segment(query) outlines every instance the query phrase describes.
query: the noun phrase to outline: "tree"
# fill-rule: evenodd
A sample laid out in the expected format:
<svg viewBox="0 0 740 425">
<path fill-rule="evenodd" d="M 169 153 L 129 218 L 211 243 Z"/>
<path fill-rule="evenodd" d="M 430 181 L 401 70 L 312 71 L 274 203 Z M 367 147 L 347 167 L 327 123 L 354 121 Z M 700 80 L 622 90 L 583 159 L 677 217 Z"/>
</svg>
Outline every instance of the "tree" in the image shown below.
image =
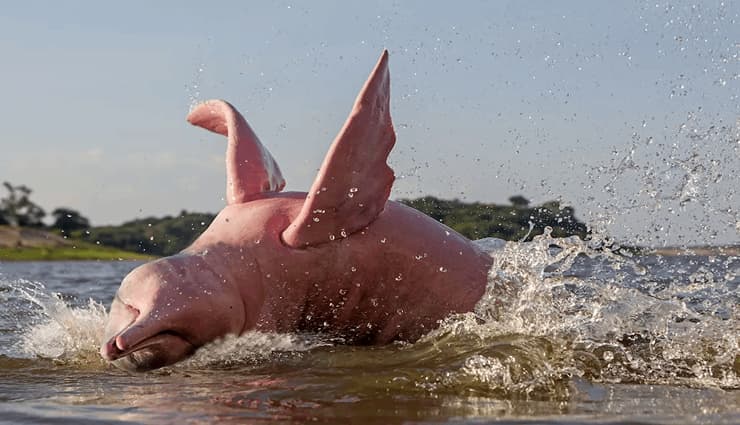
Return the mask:
<svg viewBox="0 0 740 425">
<path fill-rule="evenodd" d="M 527 208 L 530 202 L 529 200 L 524 197 L 520 195 L 516 195 L 509 198 L 509 201 L 514 207 L 519 208 Z"/>
<path fill-rule="evenodd" d="M 559 237 L 575 235 L 585 238 L 588 233 L 587 227 L 575 218 L 573 209 L 569 207 L 561 208 L 558 202 L 551 201 L 538 206 L 530 207 L 527 199 L 520 195 L 510 197 L 511 206 L 479 203 L 479 202 L 468 203 L 457 200 L 444 200 L 429 196 L 411 200 L 399 200 L 405 204 L 416 209 L 454 229 L 470 239 L 479 239 L 485 237 L 494 237 L 510 240 L 520 240 L 528 234 L 532 237 L 543 233 L 545 227 L 552 227 L 552 236 Z M 530 224 L 535 226 L 530 233 Z"/>
<path fill-rule="evenodd" d="M 24 185 L 14 186 L 8 182 L 4 182 L 3 185 L 8 191 L 8 197 L 0 199 L 0 222 L 4 222 L 12 226 L 20 226 L 39 227 L 43 226 L 42 220 L 46 214 L 44 210 L 29 199 L 32 190 Z"/>
<path fill-rule="evenodd" d="M 54 218 L 54 222 L 51 227 L 58 229 L 65 233 L 76 230 L 88 229 L 90 227 L 90 223 L 88 219 L 84 217 L 77 211 L 64 207 L 53 210 L 51 214 Z"/>
<path fill-rule="evenodd" d="M 117 226 L 106 226 L 96 227 L 83 231 L 79 230 L 71 232 L 70 237 L 99 242 L 104 245 L 115 247 L 128 251 L 141 252 L 157 255 L 173 255 L 189 245 L 199 235 L 205 230 L 216 216 L 211 214 L 189 213 L 183 210 L 177 217 L 167 216 L 162 218 L 150 217 L 133 220 Z"/>
</svg>

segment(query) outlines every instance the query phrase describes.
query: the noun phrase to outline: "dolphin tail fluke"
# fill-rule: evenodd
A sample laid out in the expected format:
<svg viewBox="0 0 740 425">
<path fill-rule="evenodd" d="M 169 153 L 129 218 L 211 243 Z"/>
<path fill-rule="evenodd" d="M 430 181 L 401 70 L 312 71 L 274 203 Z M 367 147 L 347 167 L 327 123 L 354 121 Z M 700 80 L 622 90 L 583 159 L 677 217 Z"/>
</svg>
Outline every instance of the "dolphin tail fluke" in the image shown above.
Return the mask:
<svg viewBox="0 0 740 425">
<path fill-rule="evenodd" d="M 226 195 L 228 204 L 244 203 L 259 196 L 262 192 L 278 192 L 286 185 L 276 161 L 261 143 L 242 115 L 230 104 L 222 100 L 211 100 L 200 104 L 188 115 L 187 119 L 189 123 L 228 137 L 228 142 L 226 155 L 227 185 Z"/>
<path fill-rule="evenodd" d="M 393 170 L 385 162 L 396 140 L 390 113 L 390 78 L 388 68 L 388 52 L 384 51 L 357 98 L 350 114 L 343 127 L 334 141 L 308 194 L 300 213 L 283 233 L 283 240 L 287 245 L 297 248 L 320 244 L 345 237 L 368 226 L 382 211 L 389 196 L 394 178 Z"/>
</svg>

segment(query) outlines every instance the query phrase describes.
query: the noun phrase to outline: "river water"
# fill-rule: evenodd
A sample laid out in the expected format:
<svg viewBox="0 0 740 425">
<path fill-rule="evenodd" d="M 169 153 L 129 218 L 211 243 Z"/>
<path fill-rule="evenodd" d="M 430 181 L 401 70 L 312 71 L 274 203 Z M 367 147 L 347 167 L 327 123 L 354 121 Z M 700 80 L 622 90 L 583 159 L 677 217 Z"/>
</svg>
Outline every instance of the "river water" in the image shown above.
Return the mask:
<svg viewBox="0 0 740 425">
<path fill-rule="evenodd" d="M 123 276 L 139 263 L 129 262 L 0 263 L 0 423 L 303 423 L 478 423 L 497 421 L 516 423 L 740 423 L 740 387 L 739 312 L 740 257 L 729 255 L 626 256 L 592 248 L 578 239 L 555 239 L 543 236 L 527 243 L 479 242 L 498 259 L 491 272 L 489 290 L 472 313 L 451 317 L 416 343 L 373 347 L 349 347 L 319 335 L 249 334 L 220 341 L 199 350 L 193 358 L 176 366 L 144 374 L 130 374 L 103 363 L 97 352 L 106 310 Z"/>
</svg>

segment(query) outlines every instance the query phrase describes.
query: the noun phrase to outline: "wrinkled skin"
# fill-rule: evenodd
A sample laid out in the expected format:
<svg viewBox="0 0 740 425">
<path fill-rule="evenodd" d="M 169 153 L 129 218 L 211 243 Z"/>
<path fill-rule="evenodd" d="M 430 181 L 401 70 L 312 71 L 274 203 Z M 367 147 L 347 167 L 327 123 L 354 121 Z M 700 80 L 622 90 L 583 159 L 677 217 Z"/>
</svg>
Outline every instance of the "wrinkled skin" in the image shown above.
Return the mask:
<svg viewBox="0 0 740 425">
<path fill-rule="evenodd" d="M 181 254 L 143 265 L 126 277 L 113 304 L 101 353 L 108 360 L 117 360 L 117 366 L 132 370 L 148 370 L 181 361 L 203 344 L 228 334 L 238 335 L 249 329 L 278 332 L 319 331 L 347 338 L 350 343 L 381 344 L 397 339 L 414 340 L 435 327 L 437 321 L 454 312 L 470 311 L 483 294 L 492 258 L 462 236 L 415 210 L 391 201 L 371 227 L 342 240 L 307 249 L 294 249 L 281 242 L 280 233 L 302 205 L 304 194 L 285 193 L 275 197 L 226 207 L 197 241 Z"/>
<path fill-rule="evenodd" d="M 105 345 L 101 349 L 102 355 L 109 360 L 117 360 L 116 365 L 124 369 L 136 371 L 153 369 L 175 363 L 193 353 L 196 348 L 221 336 L 240 332 L 244 324 L 244 306 L 237 288 L 227 283 L 199 256 L 188 256 L 180 255 L 152 262 L 138 267 L 125 278 L 112 304 L 108 323 L 104 332 Z"/>
<path fill-rule="evenodd" d="M 191 123 L 228 136 L 227 167 L 227 207 L 222 210 L 206 231 L 182 253 L 140 266 L 125 278 L 111 306 L 100 354 L 119 367 L 133 371 L 145 371 L 173 364 L 187 357 L 204 344 L 227 335 L 239 335 L 248 330 L 272 332 L 322 332 L 344 338 L 350 344 L 383 344 L 395 340 L 413 341 L 435 327 L 440 320 L 453 313 L 471 311 L 486 289 L 487 273 L 494 260 L 466 238 L 412 208 L 387 200 L 394 176 L 385 162 L 395 140 L 388 107 L 389 91 L 387 57 L 385 52 L 357 99 L 350 117 L 332 146 L 309 193 L 280 193 L 284 183 L 277 164 L 234 108 L 222 101 L 210 101 L 195 110 L 188 118 Z"/>
</svg>

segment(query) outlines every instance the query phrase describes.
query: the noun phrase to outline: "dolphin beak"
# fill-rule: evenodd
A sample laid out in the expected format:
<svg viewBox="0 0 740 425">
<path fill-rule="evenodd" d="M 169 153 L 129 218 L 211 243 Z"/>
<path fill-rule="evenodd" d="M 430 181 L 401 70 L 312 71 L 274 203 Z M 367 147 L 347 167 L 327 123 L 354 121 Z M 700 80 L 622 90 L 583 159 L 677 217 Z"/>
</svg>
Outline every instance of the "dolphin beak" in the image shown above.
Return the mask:
<svg viewBox="0 0 740 425">
<path fill-rule="evenodd" d="M 179 334 L 168 329 L 165 323 L 147 314 L 140 315 L 140 311 L 116 297 L 112 304 L 108 322 L 105 329 L 100 351 L 101 356 L 118 368 L 132 372 L 142 372 L 173 364 L 191 355 L 195 350 L 196 346 Z"/>
<path fill-rule="evenodd" d="M 113 361 L 120 357 L 123 351 L 118 348 L 113 340 L 109 340 L 102 345 L 100 349 L 100 353 L 103 358 L 108 361 Z"/>
<path fill-rule="evenodd" d="M 103 342 L 100 349 L 101 356 L 107 360 L 112 361 L 123 356 L 123 354 L 129 347 L 127 347 L 126 340 L 123 336 L 139 316 L 139 310 L 121 301 L 117 294 L 112 304 L 108 321 L 105 328 Z"/>
</svg>

